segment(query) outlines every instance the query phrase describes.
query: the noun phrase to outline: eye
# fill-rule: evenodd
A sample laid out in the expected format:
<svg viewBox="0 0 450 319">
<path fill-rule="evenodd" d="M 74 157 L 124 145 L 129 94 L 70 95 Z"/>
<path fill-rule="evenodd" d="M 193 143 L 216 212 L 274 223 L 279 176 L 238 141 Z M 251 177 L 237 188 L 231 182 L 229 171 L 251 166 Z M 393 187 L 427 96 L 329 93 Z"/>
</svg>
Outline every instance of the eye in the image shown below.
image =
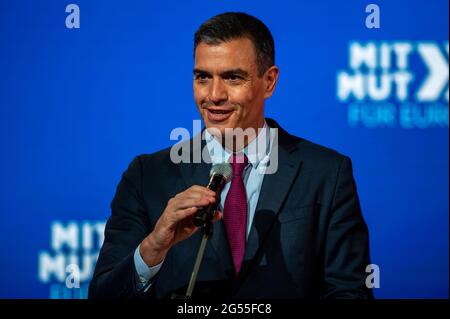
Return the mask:
<svg viewBox="0 0 450 319">
<path fill-rule="evenodd" d="M 211 77 L 209 75 L 201 73 L 197 73 L 199 74 L 195 74 L 194 77 L 195 81 L 199 82 L 200 83 L 206 83 Z"/>
<path fill-rule="evenodd" d="M 244 79 L 241 76 L 233 74 L 229 74 L 229 75 L 224 76 L 224 79 L 229 82 L 234 84 L 237 83 L 238 83 Z"/>
</svg>

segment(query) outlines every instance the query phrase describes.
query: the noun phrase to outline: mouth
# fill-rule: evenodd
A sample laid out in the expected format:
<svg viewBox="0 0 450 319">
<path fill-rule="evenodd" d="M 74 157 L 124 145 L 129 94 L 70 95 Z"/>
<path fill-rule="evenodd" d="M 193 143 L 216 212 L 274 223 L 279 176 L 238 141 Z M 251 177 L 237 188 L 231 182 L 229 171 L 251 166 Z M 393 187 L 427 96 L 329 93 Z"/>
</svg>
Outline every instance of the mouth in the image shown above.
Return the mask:
<svg viewBox="0 0 450 319">
<path fill-rule="evenodd" d="M 222 122 L 226 120 L 231 116 L 234 111 L 234 109 L 229 109 L 205 108 L 207 115 L 208 120 L 212 122 Z"/>
</svg>

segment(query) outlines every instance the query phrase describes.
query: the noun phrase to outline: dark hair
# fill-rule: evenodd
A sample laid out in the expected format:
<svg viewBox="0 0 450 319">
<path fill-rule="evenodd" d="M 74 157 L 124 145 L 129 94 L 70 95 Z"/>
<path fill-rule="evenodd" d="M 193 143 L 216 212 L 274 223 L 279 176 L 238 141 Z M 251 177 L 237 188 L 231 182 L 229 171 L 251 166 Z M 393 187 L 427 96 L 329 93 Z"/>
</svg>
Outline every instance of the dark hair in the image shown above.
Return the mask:
<svg viewBox="0 0 450 319">
<path fill-rule="evenodd" d="M 200 43 L 205 43 L 209 45 L 216 45 L 225 42 L 245 37 L 251 40 L 255 49 L 256 61 L 258 66 L 259 76 L 263 75 L 267 69 L 274 65 L 275 61 L 275 51 L 273 38 L 267 26 L 260 20 L 248 14 L 239 12 L 228 12 L 214 16 L 203 23 L 195 33 L 194 40 L 194 56 L 195 50 Z"/>
</svg>

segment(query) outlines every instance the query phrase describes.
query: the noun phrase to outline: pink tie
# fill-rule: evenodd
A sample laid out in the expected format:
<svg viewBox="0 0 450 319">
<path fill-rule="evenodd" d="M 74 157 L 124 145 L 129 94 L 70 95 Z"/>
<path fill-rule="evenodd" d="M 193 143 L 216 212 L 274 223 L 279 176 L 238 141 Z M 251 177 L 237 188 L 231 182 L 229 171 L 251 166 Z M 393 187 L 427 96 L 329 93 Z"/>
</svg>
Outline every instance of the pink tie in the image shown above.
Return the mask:
<svg viewBox="0 0 450 319">
<path fill-rule="evenodd" d="M 248 160 L 245 154 L 233 154 L 230 159 L 233 172 L 233 176 L 230 187 L 224 205 L 224 209 L 223 218 L 234 263 L 236 274 L 238 274 L 241 268 L 245 250 L 247 219 L 247 200 L 245 188 L 242 175 L 247 164 Z"/>
</svg>

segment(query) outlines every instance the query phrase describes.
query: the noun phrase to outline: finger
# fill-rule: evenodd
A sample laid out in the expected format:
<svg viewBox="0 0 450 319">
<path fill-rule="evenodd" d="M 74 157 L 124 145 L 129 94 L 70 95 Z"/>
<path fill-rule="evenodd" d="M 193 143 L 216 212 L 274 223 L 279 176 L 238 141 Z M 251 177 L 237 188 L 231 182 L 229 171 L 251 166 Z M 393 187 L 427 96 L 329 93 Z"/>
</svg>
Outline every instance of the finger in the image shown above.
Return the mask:
<svg viewBox="0 0 450 319">
<path fill-rule="evenodd" d="M 187 189 L 189 190 L 186 191 L 193 192 L 198 192 L 207 195 L 214 195 L 215 197 L 215 192 L 211 190 L 206 187 L 197 185 L 194 185 Z"/>
<path fill-rule="evenodd" d="M 176 211 L 175 215 L 173 216 L 177 219 L 174 221 L 178 222 L 194 214 L 198 211 L 198 208 L 194 206 L 195 207 L 191 207 Z"/>
<path fill-rule="evenodd" d="M 215 211 L 212 221 L 213 222 L 215 222 L 221 219 L 222 219 L 223 215 L 222 212 L 218 211 Z"/>
<path fill-rule="evenodd" d="M 189 189 L 181 193 L 179 193 L 174 197 L 172 199 L 171 204 L 173 204 L 180 201 L 181 202 L 185 201 L 188 199 L 200 199 L 205 196 L 209 197 L 214 198 L 216 197 L 216 193 L 204 188 L 208 191 L 206 192 L 202 189 L 197 188 L 193 188 L 194 186 Z M 195 187 L 199 187 L 201 186 L 197 186 Z"/>
<path fill-rule="evenodd" d="M 189 188 L 185 191 L 181 193 L 179 193 L 173 198 L 176 200 L 184 201 L 188 199 L 201 199 L 203 195 L 204 196 L 210 197 L 212 198 L 216 198 L 216 193 L 209 189 L 205 187 L 194 185 Z"/>
<path fill-rule="evenodd" d="M 178 200 L 195 199 L 200 199 L 203 197 L 209 197 L 216 198 L 215 193 L 211 194 L 210 193 L 198 192 L 186 192 L 177 197 Z"/>
<path fill-rule="evenodd" d="M 181 198 L 177 200 L 173 203 L 175 210 L 178 210 L 187 208 L 195 206 L 202 207 L 215 203 L 216 199 L 212 197 L 208 196 L 204 196 L 200 198 L 186 198 L 188 199 Z"/>
</svg>

